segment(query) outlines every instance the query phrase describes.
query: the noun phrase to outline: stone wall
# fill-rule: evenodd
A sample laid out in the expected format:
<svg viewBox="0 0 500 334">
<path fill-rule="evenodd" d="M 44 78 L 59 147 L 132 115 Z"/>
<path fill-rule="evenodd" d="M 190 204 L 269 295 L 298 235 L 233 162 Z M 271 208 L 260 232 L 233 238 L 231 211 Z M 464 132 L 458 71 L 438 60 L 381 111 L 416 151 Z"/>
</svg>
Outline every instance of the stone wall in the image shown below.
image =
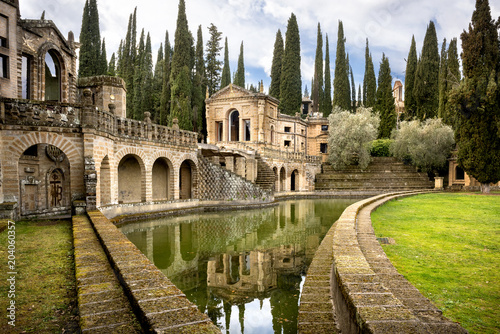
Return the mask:
<svg viewBox="0 0 500 334">
<path fill-rule="evenodd" d="M 199 198 L 207 200 L 258 200 L 256 201 L 269 200 L 273 196 L 269 193 L 264 191 L 254 184 L 237 175 L 210 162 L 205 158 L 199 156 Z"/>
</svg>

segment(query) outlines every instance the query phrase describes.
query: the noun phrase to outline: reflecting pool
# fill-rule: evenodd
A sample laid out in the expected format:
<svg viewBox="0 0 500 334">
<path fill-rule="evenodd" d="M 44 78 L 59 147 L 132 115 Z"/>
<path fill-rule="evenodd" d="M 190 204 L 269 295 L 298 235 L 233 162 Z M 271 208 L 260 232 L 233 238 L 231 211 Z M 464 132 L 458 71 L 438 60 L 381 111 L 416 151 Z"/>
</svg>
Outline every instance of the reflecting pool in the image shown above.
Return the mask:
<svg viewBox="0 0 500 334">
<path fill-rule="evenodd" d="M 274 207 L 261 209 L 200 214 L 138 222 L 121 227 L 121 231 L 203 312 L 207 313 L 214 323 L 225 333 L 296 333 L 299 299 L 305 275 L 316 250 L 326 233 L 347 206 L 358 200 L 352 199 L 287 200 Z"/>
</svg>

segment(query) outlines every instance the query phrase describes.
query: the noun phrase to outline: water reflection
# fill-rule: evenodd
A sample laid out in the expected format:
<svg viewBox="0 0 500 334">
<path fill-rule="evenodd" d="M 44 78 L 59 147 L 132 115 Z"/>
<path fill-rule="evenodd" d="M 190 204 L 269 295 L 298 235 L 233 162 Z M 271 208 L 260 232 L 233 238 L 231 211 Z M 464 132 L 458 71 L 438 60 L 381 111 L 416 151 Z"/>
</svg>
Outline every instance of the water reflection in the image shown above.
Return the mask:
<svg viewBox="0 0 500 334">
<path fill-rule="evenodd" d="M 134 223 L 121 228 L 122 232 L 175 284 L 204 312 L 226 333 L 296 333 L 298 308 L 301 288 L 305 274 L 315 252 L 325 234 L 345 208 L 356 200 L 329 199 L 325 200 L 301 200 L 284 202 L 275 207 L 255 210 L 219 213 L 209 213 Z"/>
</svg>

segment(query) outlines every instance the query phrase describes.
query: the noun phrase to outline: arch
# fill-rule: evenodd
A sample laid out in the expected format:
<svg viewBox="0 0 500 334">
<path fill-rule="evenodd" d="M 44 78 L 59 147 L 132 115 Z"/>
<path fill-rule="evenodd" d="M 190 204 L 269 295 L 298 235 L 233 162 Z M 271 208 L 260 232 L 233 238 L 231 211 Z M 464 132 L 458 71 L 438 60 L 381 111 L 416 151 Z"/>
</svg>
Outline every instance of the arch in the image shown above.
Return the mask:
<svg viewBox="0 0 500 334">
<path fill-rule="evenodd" d="M 277 166 L 273 167 L 274 181 L 275 179 L 274 189 L 277 191 L 279 191 L 279 176 L 277 167 L 275 167 Z"/>
<path fill-rule="evenodd" d="M 179 199 L 191 199 L 196 197 L 197 173 L 196 167 L 195 163 L 191 160 L 188 159 L 183 161 L 179 169 Z"/>
<path fill-rule="evenodd" d="M 44 66 L 45 98 L 46 101 L 61 101 L 62 70 L 62 67 L 59 54 L 56 50 L 50 49 L 45 53 Z"/>
<path fill-rule="evenodd" d="M 465 178 L 465 173 L 463 169 L 458 166 L 456 166 L 455 169 L 455 179 L 458 180 L 464 180 Z"/>
<path fill-rule="evenodd" d="M 293 191 L 297 191 L 299 187 L 299 176 L 298 169 L 297 171 L 296 169 L 292 171 L 290 179 L 291 179 L 290 186 L 290 190 Z"/>
<path fill-rule="evenodd" d="M 193 224 L 189 223 L 180 223 L 180 250 L 182 258 L 185 262 L 191 261 L 195 258 L 197 254 L 196 239 L 196 234 L 193 228 Z"/>
<path fill-rule="evenodd" d="M 280 179 L 279 181 L 280 185 L 279 190 L 281 191 L 285 191 L 286 173 L 286 171 L 284 167 L 282 167 L 280 171 Z"/>
<path fill-rule="evenodd" d="M 228 123 L 229 125 L 228 134 L 228 141 L 239 141 L 239 112 L 238 110 L 234 110 L 229 113 Z"/>
<path fill-rule="evenodd" d="M 152 171 L 152 196 L 153 200 L 169 200 L 173 198 L 173 189 L 172 185 L 173 173 L 173 166 L 170 160 L 164 157 L 160 157 L 153 162 Z"/>
<path fill-rule="evenodd" d="M 109 158 L 107 154 L 101 162 L 100 169 L 99 178 L 100 178 L 99 182 L 100 186 L 100 205 L 103 206 L 111 203 L 111 168 Z"/>
<path fill-rule="evenodd" d="M 143 182 L 144 178 L 144 165 L 141 159 L 137 155 L 127 154 L 120 161 L 118 167 L 118 203 L 128 203 L 139 202 L 145 200 L 144 196 L 145 192 L 144 186 L 145 182 Z"/>
<path fill-rule="evenodd" d="M 175 225 L 166 225 L 155 229 L 153 236 L 153 261 L 156 267 L 160 269 L 166 269 L 172 265 L 174 261 L 175 257 Z"/>
</svg>

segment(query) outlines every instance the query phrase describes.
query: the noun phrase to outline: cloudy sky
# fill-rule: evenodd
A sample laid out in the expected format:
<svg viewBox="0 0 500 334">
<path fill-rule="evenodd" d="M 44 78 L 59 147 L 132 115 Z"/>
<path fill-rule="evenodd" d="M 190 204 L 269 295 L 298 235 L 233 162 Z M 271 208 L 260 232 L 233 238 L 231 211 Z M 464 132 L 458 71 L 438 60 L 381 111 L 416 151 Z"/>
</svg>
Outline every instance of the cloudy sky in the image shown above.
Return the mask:
<svg viewBox="0 0 500 334">
<path fill-rule="evenodd" d="M 377 76 L 382 53 L 389 57 L 393 77 L 404 80 L 404 72 L 412 35 L 415 35 L 418 54 L 421 50 L 427 26 L 431 19 L 435 22 L 440 48 L 443 39 L 459 38 L 461 32 L 468 27 L 475 4 L 475 0 L 309 0 L 186 0 L 186 12 L 190 29 L 195 37 L 199 24 L 203 30 L 204 46 L 209 36 L 208 27 L 212 22 L 228 39 L 231 72 L 236 71 L 240 45 L 243 40 L 247 84 L 263 81 L 266 89 L 270 83 L 270 73 L 275 36 L 278 29 L 285 35 L 287 22 L 292 12 L 297 16 L 301 42 L 303 90 L 307 84 L 310 92 L 316 46 L 317 26 L 319 21 L 323 34 L 329 36 L 332 77 L 333 79 L 338 25 L 339 19 L 343 22 L 346 41 L 346 49 L 349 54 L 356 84 L 362 84 L 364 72 L 364 51 L 366 38 L 368 38 Z M 142 28 L 151 34 L 154 57 L 168 30 L 172 45 L 176 25 L 178 0 L 98 0 L 101 34 L 106 40 L 108 58 L 117 50 L 121 39 L 125 37 L 129 16 L 137 5 L 138 36 Z M 20 0 L 22 18 L 39 18 L 45 9 L 45 19 L 53 20 L 63 34 L 73 31 L 78 41 L 80 33 L 81 19 L 85 0 Z M 500 17 L 500 4 L 490 1 L 493 19 Z"/>
</svg>

